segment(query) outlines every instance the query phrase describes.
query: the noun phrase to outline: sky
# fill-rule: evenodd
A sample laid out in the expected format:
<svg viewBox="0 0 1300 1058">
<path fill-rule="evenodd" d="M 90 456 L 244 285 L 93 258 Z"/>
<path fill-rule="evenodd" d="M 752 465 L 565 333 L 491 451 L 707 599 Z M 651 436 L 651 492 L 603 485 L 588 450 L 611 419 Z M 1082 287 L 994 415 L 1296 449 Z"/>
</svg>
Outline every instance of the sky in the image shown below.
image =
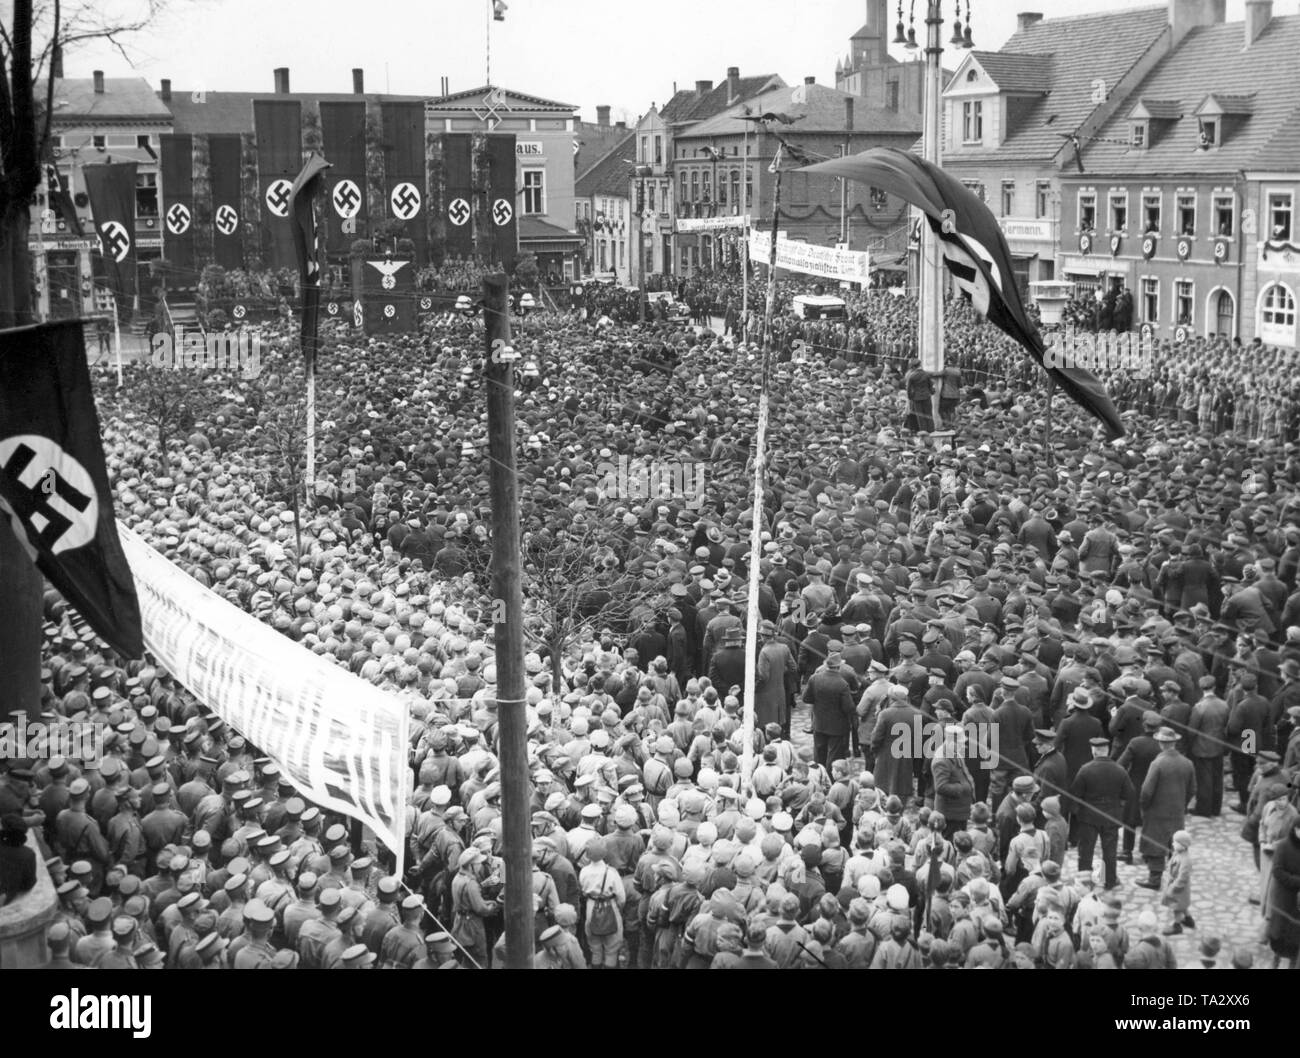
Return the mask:
<svg viewBox="0 0 1300 1058">
<path fill-rule="evenodd" d="M 689 89 L 699 79 L 724 80 L 728 66 L 738 66 L 742 76 L 777 72 L 791 85 L 809 76 L 833 87 L 836 60 L 848 51 L 848 39 L 866 19 L 866 0 L 510 0 L 504 21 L 490 23 L 491 83 L 577 106 L 585 120 L 595 120 L 596 105 L 611 104 L 614 120 L 634 121 L 653 104 L 663 105 L 676 85 Z M 272 91 L 274 67 L 289 66 L 293 91 L 351 91 L 351 68 L 364 68 L 367 91 L 437 96 L 442 76 L 449 78 L 452 92 L 485 84 L 490 0 L 170 0 L 169 10 L 148 30 L 122 40 L 129 60 L 107 42 L 90 43 L 65 54 L 65 75 L 83 77 L 100 68 L 109 76 L 143 76 L 156 87 L 160 78 L 171 78 L 174 90 Z M 1113 0 L 972 0 L 972 31 L 976 48 L 996 51 L 1015 31 L 1017 10 L 1038 11 L 1050 18 L 1158 4 Z M 80 0 L 102 10 L 138 11 L 144 0 Z M 1241 21 L 1246 0 L 1228 0 L 1227 21 Z M 1275 2 L 1274 15 L 1295 14 L 1299 0 Z M 897 0 L 890 0 L 888 12 L 890 35 L 897 16 Z M 946 49 L 944 64 L 954 69 L 960 55 Z M 924 36 L 923 0 L 917 14 L 918 35 Z M 953 2 L 942 0 L 945 19 L 953 18 Z M 890 53 L 901 60 L 910 55 L 899 45 Z"/>
</svg>

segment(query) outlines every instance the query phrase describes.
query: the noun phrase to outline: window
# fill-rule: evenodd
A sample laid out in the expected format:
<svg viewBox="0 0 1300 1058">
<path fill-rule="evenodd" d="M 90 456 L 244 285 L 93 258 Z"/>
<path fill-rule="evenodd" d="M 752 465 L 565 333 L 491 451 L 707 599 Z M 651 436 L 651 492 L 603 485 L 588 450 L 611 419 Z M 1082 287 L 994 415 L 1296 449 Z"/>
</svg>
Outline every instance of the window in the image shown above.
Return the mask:
<svg viewBox="0 0 1300 1058">
<path fill-rule="evenodd" d="M 978 197 L 981 201 L 985 201 L 985 189 L 983 183 L 975 180 L 963 180 L 962 182 L 965 187 Z"/>
<path fill-rule="evenodd" d="M 704 170 L 701 175 L 702 181 L 702 201 L 707 203 L 712 201 L 711 174 L 709 170 Z"/>
<path fill-rule="evenodd" d="M 618 260 L 619 266 L 625 266 L 625 249 L 626 245 L 624 240 L 618 240 Z"/>
<path fill-rule="evenodd" d="M 740 170 L 732 170 L 730 175 L 731 187 L 731 200 L 734 207 L 738 208 L 743 206 L 740 197 Z"/>
<path fill-rule="evenodd" d="M 968 83 L 972 83 L 978 80 L 978 71 L 973 68 L 968 71 L 966 76 L 966 80 Z"/>
<path fill-rule="evenodd" d="M 1264 289 L 1261 296 L 1261 319 L 1262 327 L 1288 332 L 1281 335 L 1261 333 L 1261 337 L 1266 341 L 1282 339 L 1287 341 L 1289 333 L 1294 330 L 1296 319 L 1296 308 L 1295 299 L 1289 289 L 1279 283 L 1273 283 Z"/>
<path fill-rule="evenodd" d="M 1194 285 L 1191 280 L 1179 279 L 1174 282 L 1175 304 L 1175 323 L 1189 326 L 1193 323 L 1194 301 Z"/>
<path fill-rule="evenodd" d="M 1161 209 L 1162 199 L 1159 193 L 1144 194 L 1142 199 L 1143 207 L 1143 232 L 1149 234 L 1158 233 L 1161 225 Z"/>
<path fill-rule="evenodd" d="M 545 214 L 545 186 L 544 181 L 545 173 L 544 169 L 523 169 L 523 212 L 527 215 L 538 215 Z"/>
<path fill-rule="evenodd" d="M 1046 181 L 1038 181 L 1036 184 L 1036 218 L 1045 218 L 1048 214 L 1050 201 L 1051 187 L 1050 182 Z"/>
<path fill-rule="evenodd" d="M 898 80 L 893 80 L 888 83 L 887 87 L 886 108 L 892 111 L 897 111 L 899 108 L 899 90 L 900 88 Z"/>
<path fill-rule="evenodd" d="M 1131 129 L 1131 137 L 1130 142 L 1132 147 L 1138 149 L 1144 149 L 1147 145 L 1147 126 L 1146 122 L 1133 122 Z"/>
<path fill-rule="evenodd" d="M 1096 194 L 1092 192 L 1079 194 L 1078 205 L 1078 226 L 1080 232 L 1091 232 L 1096 230 Z"/>
<path fill-rule="evenodd" d="M 1109 200 L 1110 204 L 1111 231 L 1124 231 L 1127 227 L 1127 216 L 1128 198 L 1127 193 L 1112 193 Z"/>
<path fill-rule="evenodd" d="M 1158 323 L 1159 311 L 1159 280 L 1155 277 L 1143 277 L 1141 281 L 1142 301 L 1142 321 L 1154 324 Z"/>
<path fill-rule="evenodd" d="M 646 185 L 646 208 L 651 213 L 657 212 L 656 207 L 656 183 L 652 181 Z"/>
<path fill-rule="evenodd" d="M 654 165 L 657 166 L 661 165 L 663 161 L 662 139 L 662 135 L 654 135 Z"/>
<path fill-rule="evenodd" d="M 1003 181 L 1001 188 L 1001 211 L 1003 216 L 1010 216 L 1014 215 L 1015 198 L 1015 186 L 1014 182 L 1008 181 Z"/>
<path fill-rule="evenodd" d="M 1291 192 L 1273 192 L 1268 195 L 1269 239 L 1279 241 L 1289 241 L 1292 237 L 1293 197 Z"/>
<path fill-rule="evenodd" d="M 1218 145 L 1219 139 L 1218 120 L 1214 118 L 1201 118 L 1199 124 L 1199 144 L 1202 149 L 1209 149 Z"/>
<path fill-rule="evenodd" d="M 695 202 L 700 201 L 699 190 L 699 170 L 692 170 L 690 178 L 690 201 Z"/>
<path fill-rule="evenodd" d="M 106 139 L 104 135 L 100 134 L 92 135 L 92 146 L 98 150 L 104 150 L 106 145 Z"/>
<path fill-rule="evenodd" d="M 151 138 L 149 134 L 138 134 L 136 138 L 136 145 L 138 149 L 142 149 L 150 152 L 152 148 L 151 142 Z"/>
<path fill-rule="evenodd" d="M 726 173 L 722 173 L 718 181 L 717 194 L 718 203 L 725 206 L 728 202 L 728 177 Z"/>
<path fill-rule="evenodd" d="M 136 180 L 136 216 L 141 217 L 156 217 L 158 213 L 157 173 L 137 173 Z"/>
<path fill-rule="evenodd" d="M 875 187 L 871 187 L 869 193 L 870 204 L 873 210 L 883 210 L 887 205 L 888 197 L 887 192 L 882 189 Z"/>
<path fill-rule="evenodd" d="M 643 164 L 649 162 L 649 137 L 643 134 L 640 138 L 640 153 L 638 161 Z"/>
<path fill-rule="evenodd" d="M 679 192 L 679 197 L 680 203 L 684 205 L 689 200 L 688 195 L 688 176 L 686 170 L 681 170 L 679 174 L 680 185 Z"/>
<path fill-rule="evenodd" d="M 1232 195 L 1215 195 L 1213 201 L 1215 220 L 1215 231 L 1218 236 L 1231 239 L 1234 235 L 1234 220 L 1235 216 L 1234 199 Z"/>
<path fill-rule="evenodd" d="M 963 102 L 963 143 L 982 143 L 982 101 L 976 100 Z"/>
<path fill-rule="evenodd" d="M 755 202 L 754 198 L 753 175 L 752 171 L 747 168 L 745 175 L 745 198 L 744 203 L 746 208 L 750 208 Z"/>
<path fill-rule="evenodd" d="M 1196 229 L 1196 200 L 1194 194 L 1179 194 L 1176 199 L 1176 205 L 1178 221 L 1178 234 L 1185 236 L 1194 236 Z"/>
</svg>

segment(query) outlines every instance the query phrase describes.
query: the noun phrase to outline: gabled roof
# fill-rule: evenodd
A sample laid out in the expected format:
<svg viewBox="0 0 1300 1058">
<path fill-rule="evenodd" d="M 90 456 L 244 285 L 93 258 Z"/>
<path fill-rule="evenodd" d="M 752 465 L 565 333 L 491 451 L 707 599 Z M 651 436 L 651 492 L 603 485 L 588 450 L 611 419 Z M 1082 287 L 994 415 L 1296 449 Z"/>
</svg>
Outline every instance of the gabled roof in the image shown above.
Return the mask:
<svg viewBox="0 0 1300 1058">
<path fill-rule="evenodd" d="M 1300 16 L 1276 16 L 1248 48 L 1243 48 L 1244 28 L 1241 22 L 1192 29 L 1176 50 L 1164 57 L 1133 93 L 1143 99 L 1202 99 L 1207 95 L 1240 101 L 1242 86 L 1248 86 L 1254 93 L 1252 108 L 1211 150 L 1200 150 L 1200 124 L 1190 109 L 1145 150 L 1133 150 L 1104 140 L 1125 138 L 1125 115 L 1116 115 L 1097 132 L 1097 139 L 1085 144 L 1084 164 L 1089 173 L 1135 174 L 1184 173 L 1226 173 L 1261 168 L 1266 157 L 1270 168 L 1300 169 L 1300 156 L 1281 151 L 1289 141 L 1294 143 L 1293 120 L 1300 103 L 1300 80 L 1295 77 L 1296 54 L 1300 54 Z"/>
<path fill-rule="evenodd" d="M 875 30 L 868 24 L 863 24 L 856 32 L 851 35 L 850 40 L 861 39 L 871 39 L 878 38 L 884 34 Z"/>
<path fill-rule="evenodd" d="M 519 109 L 533 111 L 549 111 L 570 113 L 579 110 L 577 106 L 546 99 L 498 86 L 485 85 L 444 96 L 429 98 L 426 103 L 430 109 L 438 111 L 472 111 L 483 107 L 484 98 L 490 91 L 500 91 L 504 97 L 507 105 Z"/>
<path fill-rule="evenodd" d="M 201 101 L 195 101 L 190 90 L 173 88 L 171 99 L 167 104 L 174 118 L 174 132 L 178 134 L 208 133 L 223 134 L 253 132 L 253 105 L 254 100 L 293 101 L 305 103 L 364 101 L 374 105 L 389 102 L 422 102 L 425 97 L 416 95 L 400 95 L 340 93 L 285 93 L 207 92 Z"/>
<path fill-rule="evenodd" d="M 1002 92 L 1010 94 L 1040 94 L 1049 92 L 1052 88 L 1053 54 L 1017 54 L 994 52 L 972 52 L 972 56 Z"/>
<path fill-rule="evenodd" d="M 1001 145 L 983 149 L 963 148 L 951 156 L 952 163 L 1025 161 L 1049 164 L 1063 151 L 1072 152 L 1068 139 L 1061 138 L 1077 130 L 1099 105 L 1093 101 L 1094 81 L 1103 80 L 1109 92 L 1169 30 L 1166 5 L 1152 7 L 1114 10 L 1101 13 L 1041 20 L 1014 34 L 997 54 L 1001 57 L 1018 56 L 1051 57 L 1047 82 L 1043 84 L 1033 66 L 1008 67 L 1006 76 L 1037 86 L 1033 91 L 1043 93 L 1019 113 Z"/>
<path fill-rule="evenodd" d="M 1202 101 L 1193 112 L 1196 116 L 1209 115 L 1248 115 L 1254 112 L 1255 93 L 1242 94 L 1210 93 Z"/>
<path fill-rule="evenodd" d="M 96 121 L 135 119 L 146 121 L 169 121 L 172 116 L 145 79 L 133 78 L 104 78 L 104 92 L 95 94 L 93 78 L 63 78 L 55 80 L 53 95 L 55 108 L 51 124 L 69 126 L 92 124 Z"/>
<path fill-rule="evenodd" d="M 1184 112 L 1182 103 L 1178 100 L 1158 99 L 1142 97 L 1136 103 L 1130 111 L 1129 118 L 1139 120 L 1178 120 Z"/>
<path fill-rule="evenodd" d="M 922 117 L 918 114 L 862 106 L 860 97 L 821 85 L 783 86 L 764 93 L 746 104 L 737 104 L 715 117 L 679 132 L 676 137 L 683 140 L 701 137 L 743 135 L 746 129 L 753 131 L 757 123 L 745 120 L 746 108 L 754 116 L 768 111 L 784 113 L 801 119 L 789 126 L 773 126 L 783 134 L 787 134 L 796 142 L 801 134 L 845 131 L 846 99 L 855 99 L 853 131 L 906 135 L 916 135 L 922 131 Z"/>
<path fill-rule="evenodd" d="M 603 195 L 627 198 L 629 191 L 629 156 L 634 154 L 635 132 L 629 132 L 592 166 L 578 176 L 575 182 L 575 194 L 581 198 Z"/>
<path fill-rule="evenodd" d="M 702 97 L 692 90 L 677 91 L 659 112 L 667 124 L 677 124 L 704 120 L 720 113 L 735 103 L 729 99 L 728 82 L 725 78 Z M 743 101 L 751 98 L 768 88 L 786 84 L 777 73 L 739 78 L 736 98 Z"/>
<path fill-rule="evenodd" d="M 582 122 L 575 131 L 575 137 L 579 142 L 579 148 L 575 155 L 575 175 L 584 173 L 604 157 L 611 149 L 613 145 L 627 137 L 631 130 L 610 125 Z"/>
<path fill-rule="evenodd" d="M 1258 171 L 1282 171 L 1294 173 L 1300 171 L 1300 107 L 1296 107 L 1285 121 L 1281 124 L 1252 161 L 1252 168 Z"/>
</svg>

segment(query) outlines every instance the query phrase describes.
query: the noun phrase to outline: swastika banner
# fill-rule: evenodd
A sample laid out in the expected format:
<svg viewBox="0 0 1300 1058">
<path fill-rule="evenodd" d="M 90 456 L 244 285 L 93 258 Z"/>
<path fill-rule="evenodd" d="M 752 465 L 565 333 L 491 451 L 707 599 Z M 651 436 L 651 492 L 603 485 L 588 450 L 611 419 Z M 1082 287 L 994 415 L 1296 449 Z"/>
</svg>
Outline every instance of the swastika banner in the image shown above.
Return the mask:
<svg viewBox="0 0 1300 1058">
<path fill-rule="evenodd" d="M 120 313 L 131 307 L 137 292 L 137 250 L 135 238 L 135 198 L 137 162 L 105 163 L 83 166 L 82 171 L 99 241 L 99 247 L 109 284 L 118 302 Z"/>
<path fill-rule="evenodd" d="M 105 642 L 129 658 L 142 655 L 141 622 L 135 587 L 119 541 L 80 321 L 68 320 L 0 331 L 0 511 L 39 570 Z M 0 532 L 10 531 L 0 522 Z"/>
<path fill-rule="evenodd" d="M 194 580 L 124 526 L 119 526 L 126 555 L 139 588 L 146 646 L 199 700 L 273 759 L 293 784 L 315 803 L 361 821 L 398 855 L 397 876 L 401 877 L 405 801 L 411 777 L 407 761 L 408 711 L 405 703 L 303 648 Z"/>
</svg>

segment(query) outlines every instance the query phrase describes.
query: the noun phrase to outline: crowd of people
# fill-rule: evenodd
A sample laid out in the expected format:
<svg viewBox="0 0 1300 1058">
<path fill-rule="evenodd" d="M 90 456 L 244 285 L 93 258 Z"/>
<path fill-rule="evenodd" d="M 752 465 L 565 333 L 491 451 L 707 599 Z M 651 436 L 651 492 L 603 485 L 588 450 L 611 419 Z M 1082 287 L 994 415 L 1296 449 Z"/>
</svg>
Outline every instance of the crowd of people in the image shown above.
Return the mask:
<svg viewBox="0 0 1300 1058">
<path fill-rule="evenodd" d="M 940 452 L 903 429 L 906 395 L 883 343 L 914 330 L 907 297 L 854 295 L 848 327 L 782 320 L 771 388 L 770 452 L 760 544 L 752 781 L 742 779 L 757 349 L 681 323 L 542 313 L 526 321 L 518 398 L 536 958 L 539 968 L 1144 968 L 1251 964 L 1257 939 L 1294 969 L 1300 949 L 1300 733 L 1300 445 L 1275 433 L 1251 437 L 1201 417 L 1129 415 L 1130 435 L 1111 445 L 1059 398 L 1052 436 L 1043 435 L 1041 381 L 1023 353 L 959 305 L 949 307 L 949 357 L 993 379 L 960 408 L 954 447 Z M 46 599 L 45 706 L 49 715 L 111 726 L 104 759 L 11 762 L 0 783 L 6 849 L 38 829 L 61 904 L 48 938 L 53 966 L 418 968 L 500 965 L 503 882 L 493 626 L 487 574 L 488 496 L 481 323 L 446 317 L 416 335 L 360 339 L 331 323 L 318 362 L 319 465 L 315 504 L 295 518 L 268 439 L 276 412 L 300 399 L 300 371 L 288 326 L 267 324 L 260 377 L 209 374 L 220 399 L 170 447 L 159 446 L 132 386 L 98 375 L 97 397 L 118 516 L 188 574 L 306 648 L 407 701 L 412 719 L 405 862 L 304 798 L 269 759 L 192 696 L 157 659 L 120 660 L 51 593 Z M 1221 937 L 1198 924 L 1196 818 L 1228 814 L 1256 863 L 1259 936 Z M 635 489 L 607 468 L 621 460 L 644 467 L 694 467 L 699 490 Z M 1253 372 L 1280 385 L 1293 354 L 1254 351 Z M 1179 377 L 1195 377 L 1195 358 L 1170 348 L 1161 363 Z M 561 568 L 568 609 L 542 583 Z M 1120 868 L 1140 859 L 1136 888 Z"/>
</svg>

